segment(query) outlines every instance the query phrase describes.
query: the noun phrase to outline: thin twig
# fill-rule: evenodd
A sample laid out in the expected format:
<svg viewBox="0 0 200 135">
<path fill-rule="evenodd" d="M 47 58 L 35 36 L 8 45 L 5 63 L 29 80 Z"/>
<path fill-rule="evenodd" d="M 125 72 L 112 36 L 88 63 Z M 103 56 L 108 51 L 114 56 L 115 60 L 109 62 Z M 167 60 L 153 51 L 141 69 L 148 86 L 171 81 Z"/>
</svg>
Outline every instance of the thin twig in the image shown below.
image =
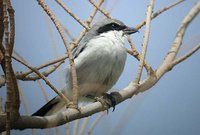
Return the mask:
<svg viewBox="0 0 200 135">
<path fill-rule="evenodd" d="M 108 13 L 103 10 L 96 4 L 91 0 L 87 0 L 95 7 L 104 15 L 108 18 L 112 18 L 108 15 L 110 14 Z"/>
<path fill-rule="evenodd" d="M 76 41 L 75 40 L 75 39 L 70 32 L 70 31 L 65 25 L 61 24 L 62 27 L 65 32 L 72 42 Z"/>
<path fill-rule="evenodd" d="M 0 97 L 0 114 L 3 114 L 3 110 L 2 103 L 3 105 L 2 101 L 2 97 Z"/>
<path fill-rule="evenodd" d="M 4 25 L 3 21 L 4 17 L 3 12 L 4 14 L 3 9 L 3 1 L 1 0 L 0 3 L 0 46 L 1 52 L 3 47 L 2 44 L 4 32 Z"/>
<path fill-rule="evenodd" d="M 84 118 L 81 126 L 79 131 L 78 135 L 84 135 L 84 132 L 89 121 L 89 117 L 85 117 L 87 118 Z"/>
<path fill-rule="evenodd" d="M 3 20 L 4 22 L 4 17 L 3 4 L 3 0 L 1 0 L 0 3 L 0 63 L 2 68 L 5 74 L 5 58 L 4 60 L 5 49 L 3 45 L 3 41 L 4 31 L 4 24 Z M 4 80 L 1 80 L 1 84 L 3 81 Z M 5 80 L 4 81 L 5 83 Z"/>
<path fill-rule="evenodd" d="M 79 126 L 80 120 L 75 120 L 74 122 L 72 135 L 77 135 L 78 128 Z"/>
<path fill-rule="evenodd" d="M 182 43 L 183 38 L 185 34 L 186 30 L 188 26 L 197 15 L 199 14 L 200 10 L 200 2 L 197 2 L 194 6 L 184 18 L 181 23 L 179 29 L 177 31 L 176 36 L 171 47 L 171 48 L 167 54 L 163 62 L 157 70 L 156 72 L 156 76 L 159 78 L 161 78 L 167 71 L 171 70 L 172 66 L 175 66 L 172 64 L 174 60 L 175 59 L 178 52 Z"/>
<path fill-rule="evenodd" d="M 15 12 L 11 4 L 10 0 L 7 0 L 8 9 L 7 9 L 9 14 L 10 24 L 9 22 L 10 26 L 9 25 L 10 29 L 10 37 L 9 41 L 10 45 L 10 51 L 9 49 L 11 57 L 12 55 L 14 45 L 15 33 L 15 23 L 14 12 Z"/>
<path fill-rule="evenodd" d="M 27 76 L 22 76 L 24 75 L 20 73 L 22 72 L 18 73 L 17 74 L 17 79 L 24 80 L 22 81 L 36 80 L 40 79 L 40 77 L 36 74 L 31 75 Z M 63 63 L 65 62 L 63 61 L 61 62 L 60 62 L 52 66 L 47 70 L 43 71 L 44 72 L 40 73 L 46 77 L 52 73 Z M 12 58 L 17 59 L 15 57 Z M 33 68 L 36 69 L 37 71 L 37 68 Z"/>
<path fill-rule="evenodd" d="M 9 36 L 8 25 L 9 21 L 8 23 L 7 9 L 6 11 L 7 7 L 6 2 L 7 1 L 3 0 L 3 4 L 4 20 L 4 24 L 5 40 L 5 72 L 6 78 L 5 80 L 7 88 L 6 99 L 5 112 L 6 110 L 6 135 L 10 135 L 11 123 L 11 117 L 13 113 L 12 114 L 13 108 L 12 109 L 13 99 L 12 101 L 13 94 L 13 84 L 11 76 L 10 67 L 11 69 L 10 64 L 11 60 L 9 52 Z"/>
<path fill-rule="evenodd" d="M 71 70 L 72 81 L 73 97 L 73 103 L 76 107 L 77 106 L 78 100 L 78 86 L 77 77 L 75 65 L 73 56 L 72 55 L 71 49 L 69 45 L 65 36 L 64 37 L 64 33 L 60 24 L 57 20 L 55 16 L 50 10 L 46 4 L 45 4 L 43 0 L 37 0 L 39 4 L 43 9 L 49 16 L 55 25 L 60 35 L 67 50 L 67 53 L 69 57 L 69 61 Z"/>
<path fill-rule="evenodd" d="M 54 53 L 54 57 L 58 58 L 57 57 L 59 56 L 58 49 L 56 42 L 56 40 L 52 27 L 50 23 L 50 20 L 49 20 L 47 15 L 45 14 L 44 18 L 45 16 L 45 20 L 47 24 L 49 32 L 49 34 L 51 41 L 52 48 Z M 61 86 L 60 88 L 62 88 L 62 83 L 61 74 L 60 75 L 58 71 L 57 77 L 58 77 L 59 86 Z"/>
<path fill-rule="evenodd" d="M 139 61 L 140 61 L 141 56 L 140 55 L 136 50 L 130 49 L 132 50 L 126 49 L 127 53 L 128 53 L 134 57 Z M 150 63 L 149 65 L 148 63 L 145 59 L 144 64 L 144 66 L 146 70 L 149 75 L 154 72 L 151 66 L 150 67 Z"/>
<path fill-rule="evenodd" d="M 179 4 L 185 1 L 186 0 L 178 0 L 178 1 L 174 3 L 169 5 L 169 6 L 163 8 L 156 12 L 152 15 L 151 20 L 152 20 L 164 12 Z M 145 20 L 141 21 L 138 25 L 137 24 L 135 28 L 138 29 L 139 29 L 146 24 L 146 21 Z"/>
<path fill-rule="evenodd" d="M 52 69 L 54 72 L 55 68 L 56 67 L 57 68 L 63 63 L 64 63 L 64 60 L 68 58 L 68 55 L 65 55 L 61 57 L 51 61 L 38 66 L 34 67 L 35 69 L 39 70 L 51 65 L 53 65 L 52 67 L 50 68 L 48 72 L 46 71 L 45 70 L 46 73 L 44 74 L 49 75 L 50 74 L 49 71 L 52 72 Z M 28 76 L 26 79 L 25 77 L 32 73 L 34 71 L 30 70 L 29 71 L 23 72 L 21 72 L 16 75 L 18 79 L 22 79 L 23 80 L 22 78 L 24 77 L 24 81 L 25 80 L 28 80 Z M 57 66 L 54 65 L 52 64 L 60 65 L 58 66 Z"/>
<path fill-rule="evenodd" d="M 147 14 L 146 21 L 146 28 L 145 30 L 143 43 L 142 48 L 141 56 L 138 68 L 138 71 L 136 75 L 135 83 L 137 83 L 138 84 L 140 80 L 144 64 L 146 54 L 147 50 L 148 43 L 150 32 L 151 16 L 153 10 L 154 4 L 154 0 L 150 0 L 150 2 L 147 9 L 147 13 L 145 14 Z"/>
<path fill-rule="evenodd" d="M 71 12 L 69 8 L 67 8 L 67 6 L 60 0 L 55 0 L 67 13 L 71 16 L 82 26 L 86 29 L 89 30 L 89 27 L 82 22 L 79 17 L 77 17 L 74 13 L 73 15 L 72 10 Z"/>
<path fill-rule="evenodd" d="M 135 46 L 132 41 L 129 35 L 128 40 L 128 41 L 131 47 L 131 50 L 127 49 L 126 50 L 128 53 L 134 57 L 139 61 L 140 61 L 141 56 L 137 50 L 136 50 Z M 149 63 L 145 60 L 144 62 L 144 66 L 149 76 L 150 75 L 153 73 L 154 73 L 154 72 L 151 66 L 149 65 L 151 64 L 147 64 Z"/>
<path fill-rule="evenodd" d="M 69 129 L 69 123 L 64 124 L 66 125 L 65 129 L 66 127 L 66 135 L 70 135 L 70 130 L 69 132 L 70 127 Z"/>
<path fill-rule="evenodd" d="M 36 67 L 32 67 L 35 69 L 39 70 L 46 67 L 51 65 L 53 66 L 48 69 L 48 70 L 42 72 L 42 74 L 46 77 L 50 75 L 52 73 L 63 63 L 64 63 L 64 61 L 67 57 L 68 59 L 68 55 L 65 55 L 59 58 L 46 63 Z M 25 81 L 34 80 L 40 79 L 41 78 L 37 75 L 30 75 L 30 76 L 28 75 L 34 72 L 31 70 L 29 70 L 25 72 L 18 72 L 15 74 L 17 79 Z M 0 76 L 0 87 L 4 85 L 5 83 L 5 76 Z M 19 55 L 16 56 L 19 57 Z M 54 64 L 56 65 L 52 65 L 53 64 Z M 21 60 L 21 57 L 20 58 Z M 55 64 L 56 63 L 58 64 Z"/>
<path fill-rule="evenodd" d="M 33 70 L 33 72 L 37 74 L 40 78 L 44 80 L 46 84 L 58 94 L 67 104 L 71 101 L 66 97 L 65 97 L 63 93 L 62 93 L 54 87 L 46 77 L 37 70 L 33 68 L 27 64 L 20 60 L 14 57 L 14 59 L 22 64 L 28 68 L 32 70 Z"/>
<path fill-rule="evenodd" d="M 94 17 L 96 14 L 98 10 L 95 6 L 94 8 L 90 15 L 89 16 L 89 17 L 86 21 L 87 26 L 90 27 L 91 22 L 93 21 Z M 74 48 L 75 47 L 76 47 L 83 37 L 88 30 L 84 28 L 83 30 L 79 35 L 75 42 L 72 43 Z M 105 0 L 99 0 L 99 4 L 98 2 L 97 7 L 100 7 L 104 1 Z"/>
<path fill-rule="evenodd" d="M 118 4 L 119 0 L 112 0 L 112 4 L 111 5 L 107 11 L 110 15 L 112 11 L 113 11 L 117 4 Z"/>
<path fill-rule="evenodd" d="M 200 49 L 200 44 L 198 45 L 191 50 L 189 51 L 191 52 L 189 52 L 185 55 L 179 58 L 174 61 L 173 60 L 172 66 L 174 66 L 180 63 L 188 58 L 193 54 Z"/>
<path fill-rule="evenodd" d="M 88 130 L 88 135 L 91 135 L 92 132 L 98 123 L 103 117 L 104 115 L 105 117 L 106 112 L 105 111 L 100 114 L 99 115 L 91 125 Z"/>
</svg>

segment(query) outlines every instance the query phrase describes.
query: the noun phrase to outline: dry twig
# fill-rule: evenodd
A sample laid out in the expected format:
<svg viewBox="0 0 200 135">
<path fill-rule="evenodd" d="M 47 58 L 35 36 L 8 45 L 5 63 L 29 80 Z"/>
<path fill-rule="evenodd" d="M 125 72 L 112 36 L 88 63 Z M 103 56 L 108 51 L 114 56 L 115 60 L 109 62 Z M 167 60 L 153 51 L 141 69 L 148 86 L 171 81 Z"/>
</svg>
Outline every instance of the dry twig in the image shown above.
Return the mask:
<svg viewBox="0 0 200 135">
<path fill-rule="evenodd" d="M 200 10 L 200 2 L 197 2 L 195 5 L 184 18 L 181 23 L 179 28 L 176 34 L 176 36 L 170 50 L 169 51 L 164 60 L 161 66 L 157 69 L 156 76 L 159 78 L 161 78 L 167 71 L 172 70 L 170 69 L 176 65 L 173 65 L 173 62 L 179 50 L 182 43 L 183 38 L 185 34 L 185 32 L 188 26 L 195 17 L 199 14 Z"/>
<path fill-rule="evenodd" d="M 49 82 L 51 81 L 47 81 L 49 80 L 37 70 L 33 68 L 27 64 L 20 60 L 14 57 L 14 59 L 22 64 L 33 71 L 35 73 L 42 79 L 44 80 L 46 84 L 60 96 L 67 104 L 71 101 L 66 97 L 58 90 Z"/>
<path fill-rule="evenodd" d="M 100 120 L 105 116 L 106 112 L 105 111 L 101 113 L 91 125 L 88 131 L 88 135 L 91 135 L 92 132 Z"/>
<path fill-rule="evenodd" d="M 87 118 L 84 118 L 81 126 L 79 131 L 78 135 L 83 135 L 87 125 L 89 121 L 89 117 L 85 117 Z"/>
<path fill-rule="evenodd" d="M 146 27 L 144 37 L 142 48 L 142 51 L 140 60 L 138 68 L 138 71 L 136 75 L 135 83 L 137 83 L 138 84 L 140 80 L 144 64 L 146 54 L 147 50 L 148 43 L 150 32 L 151 16 L 151 15 L 153 11 L 154 4 L 154 0 L 150 0 L 150 2 L 147 9 L 147 13 L 145 14 L 147 14 L 146 21 Z"/>
<path fill-rule="evenodd" d="M 55 25 L 60 35 L 67 50 L 67 53 L 69 57 L 70 66 L 71 70 L 72 81 L 73 97 L 73 103 L 75 107 L 77 107 L 78 99 L 78 84 L 77 79 L 76 70 L 73 57 L 72 54 L 71 49 L 69 45 L 62 29 L 54 14 L 52 13 L 48 7 L 44 2 L 43 0 L 37 0 L 39 4 L 47 14 L 51 19 Z"/>
<path fill-rule="evenodd" d="M 93 21 L 94 17 L 96 14 L 98 10 L 98 8 L 96 8 L 101 6 L 104 1 L 105 0 L 99 0 L 99 3 L 97 5 L 97 7 L 95 7 L 94 8 L 90 15 L 89 16 L 89 17 L 86 21 L 87 26 L 90 27 L 91 22 Z M 83 37 L 88 30 L 84 28 L 83 30 L 79 35 L 75 42 L 72 43 L 74 48 L 75 47 L 76 47 Z"/>
<path fill-rule="evenodd" d="M 191 52 L 189 52 L 185 55 L 173 61 L 172 66 L 175 65 L 179 64 L 180 63 L 188 58 L 193 54 L 199 50 L 200 48 L 200 44 L 199 44 L 191 50 L 189 51 Z"/>
<path fill-rule="evenodd" d="M 179 4 L 185 1 L 186 0 L 179 0 L 175 2 L 176 3 L 170 4 L 170 5 L 163 8 L 156 12 L 152 15 L 151 20 L 155 18 L 164 12 Z M 144 20 L 142 21 L 137 25 L 136 26 L 136 27 L 134 28 L 139 29 L 143 26 L 146 25 L 146 21 Z"/>
<path fill-rule="evenodd" d="M 77 17 L 74 13 L 73 15 L 72 10 L 71 12 L 69 8 L 67 8 L 67 6 L 60 0 L 55 0 L 67 13 L 71 16 L 82 26 L 87 30 L 89 30 L 89 27 L 82 22 L 79 17 Z"/>
<path fill-rule="evenodd" d="M 96 4 L 91 0 L 87 0 L 96 8 L 104 15 L 108 18 L 112 18 L 109 16 L 109 13 L 107 13 L 103 10 Z"/>
</svg>

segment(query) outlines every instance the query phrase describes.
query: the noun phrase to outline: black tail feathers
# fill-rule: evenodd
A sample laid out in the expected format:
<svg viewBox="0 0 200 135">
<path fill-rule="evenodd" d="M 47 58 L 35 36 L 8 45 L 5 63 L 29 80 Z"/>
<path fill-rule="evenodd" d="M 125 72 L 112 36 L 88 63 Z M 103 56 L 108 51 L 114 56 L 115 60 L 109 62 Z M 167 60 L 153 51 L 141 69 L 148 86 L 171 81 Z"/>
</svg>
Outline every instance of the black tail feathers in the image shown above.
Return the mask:
<svg viewBox="0 0 200 135">
<path fill-rule="evenodd" d="M 43 116 L 47 114 L 59 101 L 55 99 L 58 97 L 55 97 L 46 104 L 39 109 L 39 110 L 32 114 L 32 116 Z"/>
</svg>

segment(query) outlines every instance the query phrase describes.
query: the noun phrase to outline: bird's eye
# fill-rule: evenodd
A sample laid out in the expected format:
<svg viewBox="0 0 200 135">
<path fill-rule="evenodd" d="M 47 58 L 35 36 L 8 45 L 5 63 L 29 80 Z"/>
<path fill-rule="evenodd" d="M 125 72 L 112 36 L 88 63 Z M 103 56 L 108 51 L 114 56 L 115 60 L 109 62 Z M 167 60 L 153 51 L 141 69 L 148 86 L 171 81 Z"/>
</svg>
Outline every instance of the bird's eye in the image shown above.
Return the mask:
<svg viewBox="0 0 200 135">
<path fill-rule="evenodd" d="M 119 27 L 119 25 L 114 23 L 110 25 L 112 26 L 111 27 L 115 29 L 115 28 Z"/>
</svg>

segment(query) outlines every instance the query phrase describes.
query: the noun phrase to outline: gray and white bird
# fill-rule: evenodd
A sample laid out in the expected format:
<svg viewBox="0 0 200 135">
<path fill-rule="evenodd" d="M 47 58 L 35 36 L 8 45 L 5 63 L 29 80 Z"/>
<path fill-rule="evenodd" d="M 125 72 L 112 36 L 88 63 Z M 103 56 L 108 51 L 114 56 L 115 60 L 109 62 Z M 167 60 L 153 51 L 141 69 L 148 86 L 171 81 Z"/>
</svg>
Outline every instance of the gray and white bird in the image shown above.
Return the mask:
<svg viewBox="0 0 200 135">
<path fill-rule="evenodd" d="M 80 42 L 77 48 L 73 51 L 73 55 L 77 74 L 79 95 L 79 102 L 82 98 L 89 97 L 100 97 L 102 94 L 107 92 L 118 80 L 124 68 L 125 63 L 127 55 L 124 45 L 128 35 L 135 33 L 137 30 L 133 28 L 127 26 L 122 22 L 118 20 L 114 19 L 105 19 L 102 21 L 98 22 L 92 26 L 90 30 L 88 31 Z M 54 114 L 60 110 L 66 105 L 64 101 L 58 96 L 57 96 L 51 100 L 36 112 L 32 116 L 41 116 Z M 72 83 L 70 69 L 68 66 L 66 77 L 66 87 L 62 91 L 66 97 L 72 100 Z"/>
</svg>

